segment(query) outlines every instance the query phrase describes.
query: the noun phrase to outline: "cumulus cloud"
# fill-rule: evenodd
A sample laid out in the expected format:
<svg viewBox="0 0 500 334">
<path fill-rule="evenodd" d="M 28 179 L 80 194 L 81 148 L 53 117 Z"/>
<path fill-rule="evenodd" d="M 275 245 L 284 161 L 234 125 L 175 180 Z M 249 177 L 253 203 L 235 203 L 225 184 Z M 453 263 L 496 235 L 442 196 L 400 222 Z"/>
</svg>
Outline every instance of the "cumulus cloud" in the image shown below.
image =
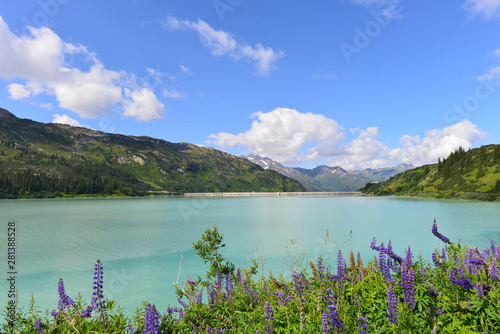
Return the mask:
<svg viewBox="0 0 500 334">
<path fill-rule="evenodd" d="M 134 75 L 123 71 L 113 71 L 106 69 L 96 56 L 83 46 L 64 42 L 58 35 L 47 27 L 37 28 L 29 27 L 30 36 L 17 36 L 11 31 L 0 15 L 0 71 L 0 78 L 18 81 L 7 86 L 11 99 L 25 99 L 36 96 L 42 93 L 56 98 L 60 107 L 74 112 L 83 118 L 91 118 L 104 117 L 114 110 L 122 111 L 124 116 L 130 116 L 145 121 L 166 116 L 164 107 L 151 92 L 145 95 L 144 88 L 136 86 Z M 84 70 L 68 65 L 77 57 L 88 65 L 88 70 Z M 147 95 L 151 102 L 147 103 L 132 96 Z M 157 109 L 151 110 L 138 110 L 152 105 Z M 129 112 L 133 108 L 135 112 Z"/>
<path fill-rule="evenodd" d="M 268 157 L 279 162 L 287 164 L 299 164 L 306 161 L 327 162 L 334 166 L 341 166 L 348 169 L 373 168 L 385 167 L 401 162 L 421 165 L 436 162 L 438 158 L 445 158 L 452 152 L 460 147 L 466 149 L 471 148 L 473 144 L 483 141 L 488 135 L 468 120 L 440 129 L 428 130 L 423 137 L 419 135 L 403 135 L 400 140 L 399 147 L 391 148 L 379 140 L 380 133 L 378 127 L 369 127 L 365 130 L 358 128 L 348 129 L 352 133 L 359 133 L 357 137 L 349 143 L 345 143 L 345 130 L 334 120 L 319 114 L 307 113 L 301 113 L 294 109 L 278 108 L 266 113 L 260 112 L 253 114 L 254 120 L 249 130 L 239 134 L 234 134 L 223 132 L 216 134 L 211 134 L 207 143 L 224 148 L 242 147 L 253 153 Z"/>
<path fill-rule="evenodd" d="M 8 86 L 8 91 L 10 95 L 10 98 L 15 100 L 22 99 L 29 97 L 31 95 L 31 91 L 24 86 L 23 84 L 13 83 L 9 85 Z"/>
<path fill-rule="evenodd" d="M 440 129 L 435 129 L 427 131 L 424 137 L 417 135 L 413 136 L 407 135 L 402 136 L 399 143 L 400 147 L 391 149 L 386 145 L 377 140 L 379 133 L 377 128 L 370 128 L 360 131 L 359 136 L 345 147 L 338 157 L 332 159 L 332 165 L 339 165 L 347 169 L 368 168 L 377 168 L 392 165 L 400 162 L 413 164 L 417 166 L 436 162 L 438 158 L 445 158 L 452 152 L 460 147 L 467 149 L 471 148 L 474 143 L 480 142 L 487 138 L 487 134 L 479 129 L 474 124 L 467 120 L 464 120 L 456 124 Z"/>
<path fill-rule="evenodd" d="M 127 100 L 123 102 L 124 106 L 123 116 L 134 117 L 140 121 L 149 121 L 154 119 L 158 119 L 165 118 L 165 110 L 164 106 L 157 98 L 153 91 L 147 88 L 143 88 L 142 90 L 138 90 L 132 91 L 128 89 L 125 89 L 125 95 L 127 96 Z"/>
<path fill-rule="evenodd" d="M 273 64 L 285 54 L 281 51 L 276 52 L 270 47 L 265 48 L 262 44 L 258 43 L 253 47 L 245 43 L 238 42 L 232 37 L 230 33 L 212 28 L 209 24 L 199 18 L 197 22 L 186 20 L 180 20 L 169 15 L 166 19 L 160 22 L 165 29 L 174 30 L 183 30 L 194 31 L 198 33 L 202 45 L 209 49 L 214 56 L 229 56 L 236 61 L 243 59 L 253 62 L 256 69 L 256 74 L 262 76 L 268 76 L 271 70 L 277 67 Z"/>
<path fill-rule="evenodd" d="M 500 0 L 466 0 L 463 8 L 473 16 L 479 15 L 486 19 L 491 19 L 499 15 L 500 7 Z"/>
<path fill-rule="evenodd" d="M 236 135 L 223 132 L 216 134 L 211 134 L 208 143 L 223 147 L 244 147 L 257 154 L 269 157 L 281 162 L 294 163 L 304 161 L 308 156 L 301 151 L 307 144 L 317 144 L 311 149 L 312 159 L 316 156 L 314 150 L 322 151 L 320 146 L 323 141 L 329 140 L 330 144 L 336 146 L 345 138 L 342 129 L 335 120 L 329 119 L 320 114 L 306 113 L 301 113 L 296 110 L 287 108 L 278 108 L 267 113 L 257 112 L 251 116 L 255 119 L 248 131 Z"/>
<path fill-rule="evenodd" d="M 62 115 L 58 114 L 54 114 L 52 115 L 54 118 L 51 123 L 65 124 L 78 127 L 82 127 L 82 125 L 76 120 L 71 118 L 65 114 Z"/>
</svg>

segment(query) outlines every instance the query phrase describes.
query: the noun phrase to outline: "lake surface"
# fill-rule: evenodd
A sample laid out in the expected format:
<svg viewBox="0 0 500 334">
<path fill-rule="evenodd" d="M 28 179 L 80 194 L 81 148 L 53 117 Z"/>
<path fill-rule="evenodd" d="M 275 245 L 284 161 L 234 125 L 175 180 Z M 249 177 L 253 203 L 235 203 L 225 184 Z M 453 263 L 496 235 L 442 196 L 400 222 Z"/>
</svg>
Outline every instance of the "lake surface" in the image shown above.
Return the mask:
<svg viewBox="0 0 500 334">
<path fill-rule="evenodd" d="M 242 267 L 249 266 L 250 258 L 254 258 L 263 264 L 263 272 L 267 277 L 271 268 L 274 276 L 290 277 L 291 269 L 307 265 L 306 259 L 324 255 L 336 267 L 335 256 L 340 248 L 348 259 L 349 250 L 360 251 L 364 260 L 368 260 L 377 254 L 368 248 L 373 237 L 385 244 L 391 238 L 395 253 L 404 256 L 404 251 L 410 244 L 414 255 L 420 253 L 427 260 L 440 241 L 431 234 L 432 221 L 436 218 L 441 233 L 456 241 L 460 238 L 462 244 L 488 245 L 490 237 L 499 240 L 500 224 L 500 203 L 471 202 L 398 198 L 340 197 L 296 197 L 188 198 L 154 197 L 150 198 L 17 200 L 0 200 L 0 213 L 1 277 L 7 272 L 6 247 L 7 221 L 16 221 L 17 255 L 17 287 L 22 308 L 27 308 L 31 294 L 42 310 L 55 308 L 58 300 L 57 285 L 60 276 L 64 279 L 67 294 L 76 300 L 79 291 L 85 301 L 89 303 L 92 293 L 93 270 L 96 259 L 101 259 L 104 267 L 104 295 L 125 308 L 125 314 L 129 315 L 146 300 L 155 304 L 163 314 L 168 304 L 177 304 L 172 283 L 177 280 L 182 249 L 183 260 L 179 282 L 185 282 L 187 276 L 203 275 L 208 266 L 201 262 L 192 248 L 192 243 L 198 241 L 205 230 L 215 224 L 224 235 L 226 246 L 222 252 L 230 261 Z M 7 282 L 3 278 L 0 282 L 0 303 L 5 306 L 7 299 Z"/>
</svg>

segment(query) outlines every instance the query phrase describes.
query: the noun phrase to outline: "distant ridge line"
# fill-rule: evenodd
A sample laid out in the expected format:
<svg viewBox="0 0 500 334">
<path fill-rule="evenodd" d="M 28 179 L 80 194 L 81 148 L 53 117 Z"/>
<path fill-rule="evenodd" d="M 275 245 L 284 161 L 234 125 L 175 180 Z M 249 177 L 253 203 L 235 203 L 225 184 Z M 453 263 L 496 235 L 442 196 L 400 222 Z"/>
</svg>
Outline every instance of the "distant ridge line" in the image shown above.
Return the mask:
<svg viewBox="0 0 500 334">
<path fill-rule="evenodd" d="M 184 196 L 187 197 L 306 197 L 304 196 L 311 197 L 334 197 L 357 196 L 367 196 L 361 192 L 212 192 L 210 193 L 185 193 Z"/>
</svg>

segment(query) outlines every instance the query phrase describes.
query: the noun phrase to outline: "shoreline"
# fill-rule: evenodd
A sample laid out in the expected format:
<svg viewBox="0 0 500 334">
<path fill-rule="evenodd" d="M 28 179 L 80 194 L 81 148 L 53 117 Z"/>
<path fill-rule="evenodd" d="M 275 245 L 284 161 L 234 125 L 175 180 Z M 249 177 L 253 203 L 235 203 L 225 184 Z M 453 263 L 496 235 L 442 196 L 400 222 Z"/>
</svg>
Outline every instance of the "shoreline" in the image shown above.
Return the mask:
<svg viewBox="0 0 500 334">
<path fill-rule="evenodd" d="M 212 192 L 210 193 L 184 193 L 184 197 L 354 197 L 367 196 L 361 192 Z"/>
</svg>

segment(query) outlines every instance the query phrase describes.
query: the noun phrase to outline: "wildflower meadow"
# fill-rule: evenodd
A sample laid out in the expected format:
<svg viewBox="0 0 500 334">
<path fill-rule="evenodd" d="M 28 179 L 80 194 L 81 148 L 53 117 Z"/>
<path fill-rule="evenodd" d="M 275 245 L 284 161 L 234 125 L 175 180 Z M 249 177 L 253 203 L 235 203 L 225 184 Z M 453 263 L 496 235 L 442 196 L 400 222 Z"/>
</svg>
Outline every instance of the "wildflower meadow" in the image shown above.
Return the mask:
<svg viewBox="0 0 500 334">
<path fill-rule="evenodd" d="M 32 304 L 27 311 L 17 307 L 15 321 L 5 318 L 6 323 L 0 326 L 1 333 L 132 333 L 143 334 L 178 333 L 429 333 L 500 333 L 500 294 L 499 271 L 500 248 L 492 239 L 489 247 L 481 249 L 453 242 L 439 232 L 435 219 L 430 231 L 444 243 L 444 248 L 434 250 L 430 264 L 421 257 L 414 256 L 409 245 L 404 254 L 395 254 L 390 240 L 385 244 L 374 239 L 370 246 L 374 253 L 374 260 L 364 264 L 359 253 L 355 254 L 351 251 L 346 259 L 341 251 L 337 253 L 336 264 L 328 263 L 322 256 L 310 261 L 308 268 L 293 272 L 291 277 L 256 277 L 257 262 L 250 268 L 238 269 L 218 252 L 223 246 L 223 236 L 216 229 L 208 229 L 194 248 L 202 259 L 211 265 L 206 276 L 177 285 L 178 304 L 161 311 L 146 301 L 131 318 L 125 317 L 113 301 L 105 299 L 106 289 L 103 264 L 97 259 L 93 280 L 93 293 L 87 306 L 83 298 L 73 299 L 65 293 L 63 278 L 58 281 L 59 302 L 55 310 L 43 314 Z"/>
</svg>

